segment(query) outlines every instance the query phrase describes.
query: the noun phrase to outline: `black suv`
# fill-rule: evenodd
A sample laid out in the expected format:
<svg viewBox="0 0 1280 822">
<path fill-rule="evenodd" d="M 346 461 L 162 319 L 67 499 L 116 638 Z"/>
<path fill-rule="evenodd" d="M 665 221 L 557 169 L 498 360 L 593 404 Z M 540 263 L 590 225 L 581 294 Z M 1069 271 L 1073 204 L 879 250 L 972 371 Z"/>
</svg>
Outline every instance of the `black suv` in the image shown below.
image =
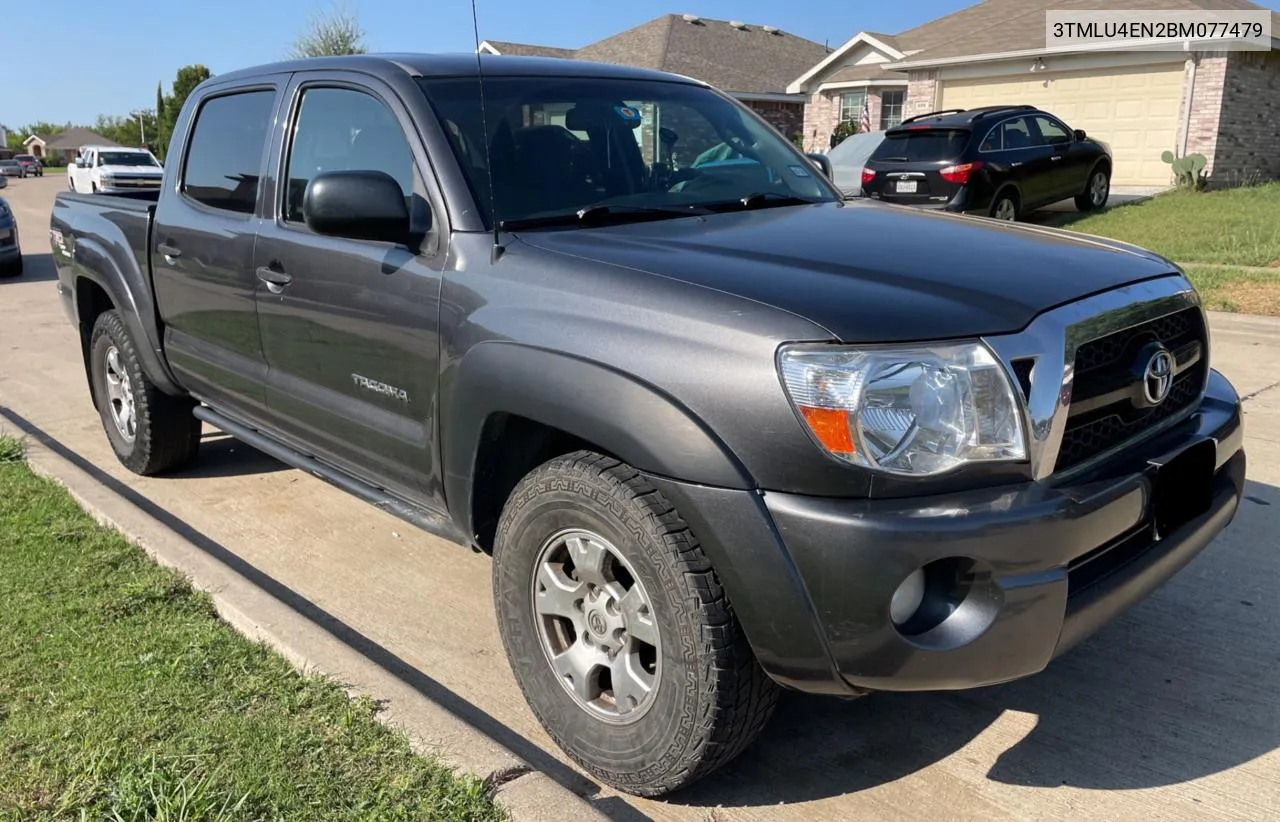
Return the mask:
<svg viewBox="0 0 1280 822">
<path fill-rule="evenodd" d="M 1109 146 L 1069 127 L 1054 116 L 1029 104 L 940 111 L 916 116 L 887 131 L 885 139 L 867 160 L 862 173 L 862 190 L 867 197 L 893 203 L 984 215 L 1005 220 L 1016 220 L 1022 213 L 1072 197 L 1081 212 L 1103 207 L 1109 195 L 1112 158 Z"/>
</svg>

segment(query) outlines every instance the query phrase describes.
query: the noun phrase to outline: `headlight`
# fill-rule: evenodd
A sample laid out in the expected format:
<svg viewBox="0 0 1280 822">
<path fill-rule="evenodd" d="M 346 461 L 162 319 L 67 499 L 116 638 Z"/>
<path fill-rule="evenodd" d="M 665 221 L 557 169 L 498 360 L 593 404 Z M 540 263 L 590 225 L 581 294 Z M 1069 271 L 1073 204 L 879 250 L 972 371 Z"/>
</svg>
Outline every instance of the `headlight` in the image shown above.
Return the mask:
<svg viewBox="0 0 1280 822">
<path fill-rule="evenodd" d="M 1027 449 L 1019 405 L 1006 372 L 994 355 L 981 343 L 967 343 L 857 349 L 822 344 L 786 346 L 779 353 L 779 368 L 790 399 L 816 440 L 831 454 L 851 463 L 892 474 L 922 476 L 941 474 L 967 463 L 1026 460 Z"/>
</svg>

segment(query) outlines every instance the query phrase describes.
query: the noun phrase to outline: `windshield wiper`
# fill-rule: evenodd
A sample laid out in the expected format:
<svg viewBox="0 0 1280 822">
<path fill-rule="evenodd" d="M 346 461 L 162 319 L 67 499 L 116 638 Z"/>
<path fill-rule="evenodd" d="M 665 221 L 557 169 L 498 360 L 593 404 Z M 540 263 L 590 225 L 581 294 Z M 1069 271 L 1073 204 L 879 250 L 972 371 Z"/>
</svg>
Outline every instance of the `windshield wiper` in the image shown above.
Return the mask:
<svg viewBox="0 0 1280 822">
<path fill-rule="evenodd" d="M 730 210 L 750 210 L 773 207 L 814 204 L 822 201 L 774 192 L 756 192 L 737 199 L 714 203 L 704 204 L 707 208 L 719 211 Z"/>
<path fill-rule="evenodd" d="M 506 230 L 619 223 L 639 219 L 664 219 L 706 215 L 714 212 L 710 209 L 699 205 L 675 206 L 614 204 L 597 204 L 587 206 L 576 211 L 544 216 L 502 221 L 501 227 Z"/>
</svg>

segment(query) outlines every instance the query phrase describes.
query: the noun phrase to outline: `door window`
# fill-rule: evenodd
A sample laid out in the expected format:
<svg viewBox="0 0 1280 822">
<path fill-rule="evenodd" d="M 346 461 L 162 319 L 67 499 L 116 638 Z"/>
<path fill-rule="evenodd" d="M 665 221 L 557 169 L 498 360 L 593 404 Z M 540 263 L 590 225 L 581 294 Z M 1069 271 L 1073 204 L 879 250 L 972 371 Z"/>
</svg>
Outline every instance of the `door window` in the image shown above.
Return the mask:
<svg viewBox="0 0 1280 822">
<path fill-rule="evenodd" d="M 1040 145 L 1039 136 L 1031 130 L 1029 120 L 1024 117 L 1018 117 L 999 123 L 989 131 L 980 148 L 982 152 L 1023 149 Z"/>
<path fill-rule="evenodd" d="M 1071 142 L 1071 136 L 1061 123 L 1046 117 L 1040 116 L 1034 118 L 1044 142 L 1050 145 L 1062 144 Z"/>
<path fill-rule="evenodd" d="M 414 218 L 414 230 L 422 230 L 420 212 L 426 202 L 424 197 L 414 195 L 419 189 L 412 152 L 399 122 L 391 110 L 380 100 L 368 93 L 347 88 L 315 87 L 304 90 L 299 107 L 288 162 L 284 196 L 283 217 L 286 222 L 299 223 L 303 221 L 303 200 L 308 184 L 318 174 L 334 171 L 376 170 L 388 174 L 400 185 Z"/>
<path fill-rule="evenodd" d="M 275 92 L 266 90 L 237 93 L 211 98 L 201 106 L 192 132 L 183 173 L 182 192 L 189 198 L 210 207 L 242 214 L 253 214 L 256 203 L 262 159 L 270 125 Z"/>
</svg>

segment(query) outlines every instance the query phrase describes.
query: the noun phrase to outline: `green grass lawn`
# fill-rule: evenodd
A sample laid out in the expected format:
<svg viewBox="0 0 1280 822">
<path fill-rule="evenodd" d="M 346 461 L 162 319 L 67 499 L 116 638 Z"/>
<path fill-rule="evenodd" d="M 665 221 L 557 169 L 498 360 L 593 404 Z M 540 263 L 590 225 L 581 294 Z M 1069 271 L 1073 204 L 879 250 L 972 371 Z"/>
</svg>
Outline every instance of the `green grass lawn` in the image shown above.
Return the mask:
<svg viewBox="0 0 1280 822">
<path fill-rule="evenodd" d="M 301 674 L 268 649 L 243 637 L 215 615 L 210 600 L 113 531 L 97 525 L 60 486 L 31 474 L 14 439 L 0 437 L 0 736 L 0 819 L 400 819 L 499 820 L 502 814 L 475 778 L 457 778 L 437 762 L 413 755 L 405 738 L 378 723 L 370 700 L 352 700 L 331 680 Z"/>
<path fill-rule="evenodd" d="M 1145 201 L 1117 206 L 1096 215 L 1075 215 L 1061 224 L 1067 229 L 1117 239 L 1147 248 L 1178 262 L 1223 264 L 1237 266 L 1280 268 L 1280 183 L 1270 183 L 1251 187 L 1201 192 L 1169 192 Z"/>
</svg>

